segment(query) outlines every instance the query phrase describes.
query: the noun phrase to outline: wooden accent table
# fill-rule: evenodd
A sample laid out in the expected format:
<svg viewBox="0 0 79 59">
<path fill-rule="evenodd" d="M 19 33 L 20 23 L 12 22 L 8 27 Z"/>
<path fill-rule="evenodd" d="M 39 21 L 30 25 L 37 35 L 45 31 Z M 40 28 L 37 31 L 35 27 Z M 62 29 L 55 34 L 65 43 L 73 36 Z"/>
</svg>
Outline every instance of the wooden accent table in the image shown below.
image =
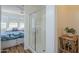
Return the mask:
<svg viewBox="0 0 79 59">
<path fill-rule="evenodd" d="M 69 36 L 66 34 L 65 34 L 59 37 L 59 52 L 70 53 L 77 53 L 78 51 L 78 35 Z"/>
</svg>

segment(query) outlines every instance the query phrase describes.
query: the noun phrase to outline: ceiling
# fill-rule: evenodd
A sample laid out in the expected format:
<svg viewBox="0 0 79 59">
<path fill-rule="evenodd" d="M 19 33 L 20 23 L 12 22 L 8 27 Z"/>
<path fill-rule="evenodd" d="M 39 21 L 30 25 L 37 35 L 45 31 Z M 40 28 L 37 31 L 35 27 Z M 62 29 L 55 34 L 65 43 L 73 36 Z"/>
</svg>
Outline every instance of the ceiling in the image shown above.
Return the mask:
<svg viewBox="0 0 79 59">
<path fill-rule="evenodd" d="M 17 19 L 21 20 L 22 19 L 23 21 L 24 15 L 24 6 L 22 5 L 2 5 L 1 8 L 1 12 L 2 10 L 1 15 L 2 15 L 1 18 L 3 21 L 12 20 L 10 21 L 15 20 L 19 20 Z"/>
<path fill-rule="evenodd" d="M 35 12 L 39 11 L 45 8 L 45 5 L 24 5 L 24 9 L 27 14 L 31 14 Z"/>
<path fill-rule="evenodd" d="M 46 6 L 40 5 L 24 5 L 26 6 L 22 5 L 2 5 L 1 8 L 3 12 L 6 11 L 4 12 L 15 13 L 20 14 L 24 14 L 24 9 L 25 9 L 26 13 L 32 13 L 38 10 L 40 10 L 44 8 Z M 25 7 L 25 8 L 24 8 L 24 7 Z"/>
<path fill-rule="evenodd" d="M 20 14 L 24 14 L 24 6 L 22 5 L 2 5 L 1 7 L 2 11 L 6 12 L 10 12 Z"/>
</svg>

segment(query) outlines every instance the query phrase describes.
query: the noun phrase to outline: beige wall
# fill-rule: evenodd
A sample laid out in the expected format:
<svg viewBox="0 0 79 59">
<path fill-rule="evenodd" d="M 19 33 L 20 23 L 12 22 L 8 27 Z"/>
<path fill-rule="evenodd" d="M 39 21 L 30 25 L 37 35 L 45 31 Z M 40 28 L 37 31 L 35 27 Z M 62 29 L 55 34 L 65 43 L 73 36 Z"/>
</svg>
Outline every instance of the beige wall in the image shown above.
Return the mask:
<svg viewBox="0 0 79 59">
<path fill-rule="evenodd" d="M 75 28 L 78 34 L 79 32 L 79 6 L 75 6 L 71 5 L 73 6 L 56 6 L 56 14 L 57 18 L 56 16 L 57 19 L 56 19 L 57 33 L 58 36 L 62 35 L 64 32 L 64 28 L 68 26 L 71 27 Z"/>
</svg>

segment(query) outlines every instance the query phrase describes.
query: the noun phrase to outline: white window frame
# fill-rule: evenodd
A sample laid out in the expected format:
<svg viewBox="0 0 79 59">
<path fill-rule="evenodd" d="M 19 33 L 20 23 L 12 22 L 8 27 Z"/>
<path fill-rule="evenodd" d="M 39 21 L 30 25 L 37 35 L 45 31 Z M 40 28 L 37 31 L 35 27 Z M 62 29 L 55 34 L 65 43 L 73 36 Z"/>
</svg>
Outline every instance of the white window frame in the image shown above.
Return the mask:
<svg viewBox="0 0 79 59">
<path fill-rule="evenodd" d="M 1 22 L 1 30 L 6 30 L 7 26 L 7 23 L 5 22 Z"/>
<path fill-rule="evenodd" d="M 8 26 L 8 29 L 17 28 L 18 28 L 18 23 L 16 22 L 10 22 Z"/>
<path fill-rule="evenodd" d="M 19 29 L 24 29 L 24 23 L 19 23 Z"/>
</svg>

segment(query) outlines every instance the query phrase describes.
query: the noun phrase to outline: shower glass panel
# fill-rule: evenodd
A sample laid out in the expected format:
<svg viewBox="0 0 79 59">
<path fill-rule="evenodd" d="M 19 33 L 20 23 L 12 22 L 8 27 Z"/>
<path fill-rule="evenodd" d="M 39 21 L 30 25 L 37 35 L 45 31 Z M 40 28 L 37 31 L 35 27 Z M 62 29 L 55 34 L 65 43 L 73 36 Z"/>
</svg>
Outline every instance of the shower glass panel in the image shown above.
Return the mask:
<svg viewBox="0 0 79 59">
<path fill-rule="evenodd" d="M 29 29 L 30 27 L 30 37 L 29 44 L 32 49 L 36 51 L 36 14 L 34 13 L 35 14 L 30 14 L 30 24 L 29 22 L 30 26 Z"/>
<path fill-rule="evenodd" d="M 45 52 L 45 47 L 46 49 L 45 45 L 45 41 L 46 43 L 45 38 L 45 21 L 44 17 L 45 17 L 43 10 L 41 10 L 30 14 L 29 17 L 30 18 L 29 25 L 30 25 L 29 28 L 30 31 L 28 32 L 30 32 L 29 37 L 30 35 L 29 40 L 29 46 L 35 51 L 39 53 L 39 52 L 42 53 L 40 52 Z"/>
</svg>

